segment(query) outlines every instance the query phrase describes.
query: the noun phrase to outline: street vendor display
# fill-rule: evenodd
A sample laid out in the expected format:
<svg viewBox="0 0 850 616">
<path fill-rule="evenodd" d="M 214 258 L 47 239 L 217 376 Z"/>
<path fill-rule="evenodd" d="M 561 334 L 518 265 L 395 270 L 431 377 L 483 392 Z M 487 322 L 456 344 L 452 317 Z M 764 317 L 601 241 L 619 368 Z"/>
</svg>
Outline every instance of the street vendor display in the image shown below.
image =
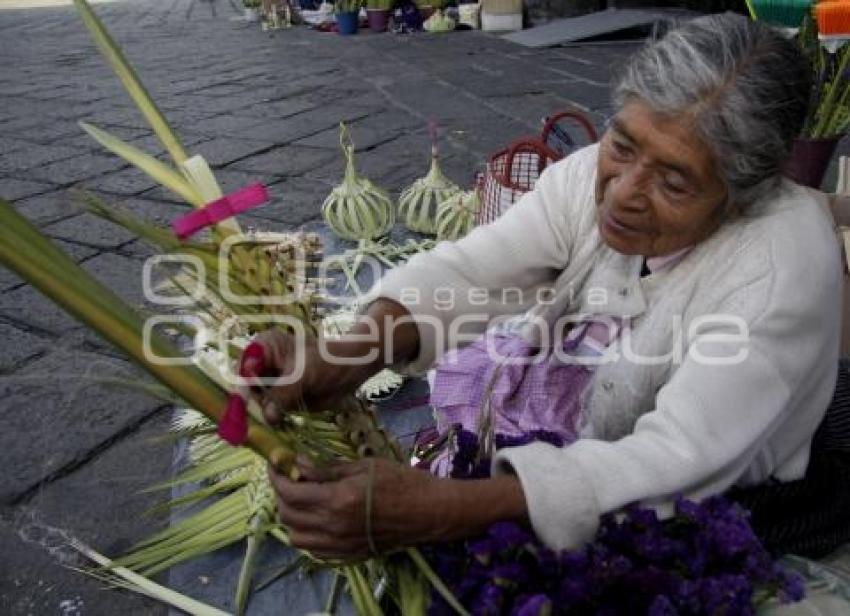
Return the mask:
<svg viewBox="0 0 850 616">
<path fill-rule="evenodd" d="M 391 229 L 395 215 L 388 196 L 353 171 L 353 146 L 342 126 L 346 178 L 322 206 L 330 228 L 359 246 L 340 258 L 349 282 L 367 254 L 393 268 L 362 303 L 362 313 L 339 312 L 324 319 L 316 265 L 322 250 L 315 235 L 243 232 L 234 217 L 271 199 L 261 183 L 224 193 L 205 159 L 189 154 L 85 0 L 74 0 L 91 34 L 172 160 L 166 164 L 91 124 L 82 127 L 104 147 L 133 164 L 195 208 L 163 229 L 89 195 L 83 198 L 90 211 L 137 234 L 171 260 L 155 292 L 173 299 L 174 312 L 148 319 L 86 273 L 5 202 L 0 201 L 0 260 L 143 366 L 183 406 L 174 429 L 189 441 L 190 468 L 159 487 L 201 483 L 199 489 L 168 504 L 199 508 L 113 561 L 74 541 L 74 545 L 100 565 L 92 574 L 197 614 L 223 613 L 154 584 L 148 576 L 238 542 L 246 545 L 234 603 L 239 614 L 248 611 L 257 554 L 265 542 L 296 548 L 305 567 L 331 570 L 359 613 L 549 615 L 555 613 L 749 614 L 769 600 L 792 601 L 803 596 L 801 579 L 775 564 L 749 526 L 747 511 L 716 495 L 736 483 L 794 479 L 805 471 L 808 446 L 833 390 L 837 349 L 839 262 L 829 223 L 801 188 L 777 178 L 784 149 L 754 147 L 769 136 L 787 146 L 800 124 L 806 74 L 793 47 L 770 31 L 730 15 L 696 20 L 636 55 L 616 90 L 619 111 L 601 144 L 582 149 L 548 168 L 532 191 L 493 225 L 473 228 L 477 195 L 463 195 L 438 210 L 438 233 L 457 242 L 373 242 Z M 431 397 L 438 423 L 408 451 L 383 428 L 367 400 L 391 392 L 401 380 L 389 367 L 421 372 L 437 362 Z M 457 344 L 456 317 L 483 334 L 461 349 Z M 786 115 L 746 113 L 779 100 Z M 747 327 L 748 354 L 739 355 L 741 322 Z M 448 331 L 449 350 L 426 322 Z M 624 354 L 606 362 L 587 361 L 622 350 Z M 747 125 L 730 121 L 733 114 L 747 114 Z M 325 610 L 333 613 L 338 583 Z M 489 329 L 492 317 L 513 317 Z M 731 367 L 710 360 L 738 358 Z M 734 318 L 705 321 L 713 313 Z"/>
</svg>

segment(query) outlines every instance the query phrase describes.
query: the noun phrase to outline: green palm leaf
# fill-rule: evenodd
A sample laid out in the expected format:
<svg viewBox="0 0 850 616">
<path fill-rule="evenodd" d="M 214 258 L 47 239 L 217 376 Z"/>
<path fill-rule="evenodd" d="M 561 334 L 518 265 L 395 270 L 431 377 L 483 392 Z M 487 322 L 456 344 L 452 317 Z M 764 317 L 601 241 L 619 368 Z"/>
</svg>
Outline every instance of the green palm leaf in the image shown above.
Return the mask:
<svg viewBox="0 0 850 616">
<path fill-rule="evenodd" d="M 170 154 L 176 165 L 180 165 L 187 159 L 187 155 L 178 136 L 173 131 L 143 85 L 132 67 L 125 59 L 120 49 L 113 40 L 102 23 L 85 0 L 73 0 L 94 40 L 113 70 L 140 111 L 144 116 L 164 147 Z"/>
<path fill-rule="evenodd" d="M 84 122 L 79 122 L 80 126 L 95 140 L 109 150 L 140 169 L 156 182 L 169 189 L 189 203 L 197 207 L 202 207 L 206 202 L 191 183 L 187 181 L 184 176 L 148 154 L 103 130 Z"/>
</svg>

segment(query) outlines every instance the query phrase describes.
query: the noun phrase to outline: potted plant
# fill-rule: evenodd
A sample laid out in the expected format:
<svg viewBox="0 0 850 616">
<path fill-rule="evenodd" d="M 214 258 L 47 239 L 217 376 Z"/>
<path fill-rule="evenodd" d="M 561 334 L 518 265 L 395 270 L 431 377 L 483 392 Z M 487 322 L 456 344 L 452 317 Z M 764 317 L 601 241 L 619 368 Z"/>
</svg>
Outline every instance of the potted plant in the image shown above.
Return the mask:
<svg viewBox="0 0 850 616">
<path fill-rule="evenodd" d="M 259 21 L 259 8 L 262 0 L 243 0 L 244 16 L 245 21 Z"/>
<path fill-rule="evenodd" d="M 829 48 L 818 40 L 818 23 L 807 14 L 803 19 L 798 36 L 799 43 L 812 68 L 813 91 L 809 110 L 801 135 L 795 140 L 786 168 L 786 174 L 798 183 L 819 189 L 838 142 L 847 133 L 850 123 L 850 44 Z"/>
<path fill-rule="evenodd" d="M 367 13 L 369 26 L 372 31 L 378 33 L 386 31 L 393 4 L 393 0 L 367 0 Z"/>
<path fill-rule="evenodd" d="M 334 7 L 335 18 L 339 34 L 344 35 L 356 34 L 358 29 L 359 13 L 362 4 L 362 0 L 335 0 Z"/>
</svg>

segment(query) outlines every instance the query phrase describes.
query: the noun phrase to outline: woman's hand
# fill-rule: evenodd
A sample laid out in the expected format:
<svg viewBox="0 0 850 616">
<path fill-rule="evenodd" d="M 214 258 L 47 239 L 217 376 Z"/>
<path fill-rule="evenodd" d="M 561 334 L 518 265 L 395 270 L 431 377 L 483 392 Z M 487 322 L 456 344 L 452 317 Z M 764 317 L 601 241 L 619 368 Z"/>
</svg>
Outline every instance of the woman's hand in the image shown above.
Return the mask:
<svg viewBox="0 0 850 616">
<path fill-rule="evenodd" d="M 321 410 L 331 407 L 335 400 L 356 390 L 362 382 L 370 376 L 371 367 L 337 363 L 328 360 L 320 351 L 318 342 L 314 339 L 299 338 L 277 329 L 270 329 L 256 336 L 253 341 L 260 344 L 264 352 L 264 369 L 269 378 L 275 378 L 280 383 L 267 387 L 253 387 L 252 391 L 260 403 L 266 420 L 271 425 L 278 424 L 283 412 L 304 407 L 316 410 Z"/>
<path fill-rule="evenodd" d="M 322 410 L 333 406 L 335 401 L 354 392 L 364 382 L 387 365 L 408 360 L 418 351 L 418 330 L 409 312 L 401 305 L 391 300 L 379 299 L 370 305 L 366 314 L 357 321 L 351 331 L 340 339 L 318 341 L 290 335 L 276 329 L 269 330 L 258 335 L 254 341 L 260 344 L 264 353 L 264 371 L 253 376 L 269 376 L 280 377 L 281 384 L 268 387 L 253 387 L 252 391 L 262 406 L 266 420 L 273 425 L 279 423 L 281 413 L 304 406 L 311 409 Z"/>
<path fill-rule="evenodd" d="M 270 466 L 270 478 L 277 496 L 279 518 L 288 529 L 293 546 L 324 558 L 350 560 L 426 542 L 443 541 L 474 535 L 499 520 L 526 520 L 526 503 L 518 480 L 513 475 L 484 480 L 441 480 L 425 472 L 386 459 L 366 458 L 353 462 L 340 464 L 321 471 L 306 464 L 298 464 L 303 480 L 295 482 L 277 473 Z"/>
<path fill-rule="evenodd" d="M 304 463 L 298 466 L 304 480 L 294 482 L 270 468 L 270 477 L 277 496 L 279 518 L 288 529 L 293 546 L 310 552 L 318 557 L 347 559 L 368 556 L 375 550 L 387 550 L 427 540 L 437 531 L 429 497 L 439 480 L 428 473 L 384 459 L 365 458 L 354 462 L 336 465 L 322 472 Z"/>
</svg>

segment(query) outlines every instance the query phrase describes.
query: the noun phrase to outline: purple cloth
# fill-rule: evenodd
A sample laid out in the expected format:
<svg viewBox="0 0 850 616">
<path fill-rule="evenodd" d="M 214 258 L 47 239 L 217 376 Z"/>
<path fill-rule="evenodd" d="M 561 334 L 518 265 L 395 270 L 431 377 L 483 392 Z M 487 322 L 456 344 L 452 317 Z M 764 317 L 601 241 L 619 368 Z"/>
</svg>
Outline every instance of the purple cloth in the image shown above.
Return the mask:
<svg viewBox="0 0 850 616">
<path fill-rule="evenodd" d="M 479 431 L 482 409 L 488 392 L 495 432 L 509 436 L 520 436 L 531 431 L 544 428 L 555 432 L 569 443 L 576 440 L 579 428 L 579 399 L 593 374 L 587 366 L 563 364 L 550 355 L 537 356 L 537 350 L 530 347 L 520 336 L 488 333 L 476 342 L 443 358 L 436 370 L 430 404 L 435 408 L 438 430 L 443 433 L 456 424 L 475 434 Z M 564 340 L 565 351 L 570 352 L 577 340 Z"/>
<path fill-rule="evenodd" d="M 563 341 L 561 355 L 532 348 L 519 334 L 488 331 L 479 339 L 465 348 L 448 352 L 437 365 L 431 385 L 431 404 L 434 408 L 438 433 L 445 436 L 454 426 L 479 435 L 485 411 L 490 415 L 489 432 L 511 439 L 542 431 L 552 434 L 567 444 L 576 441 L 589 418 L 583 416 L 583 398 L 589 393 L 593 375 L 593 366 L 569 359 L 603 354 L 612 341 L 620 335 L 620 320 L 592 315 L 569 331 Z M 673 267 L 688 252 L 688 248 L 672 254 L 646 259 L 646 266 L 652 273 Z M 452 452 L 446 449 L 430 466 L 434 475 L 449 476 Z M 489 408 L 485 409 L 485 400 L 489 395 Z"/>
</svg>

